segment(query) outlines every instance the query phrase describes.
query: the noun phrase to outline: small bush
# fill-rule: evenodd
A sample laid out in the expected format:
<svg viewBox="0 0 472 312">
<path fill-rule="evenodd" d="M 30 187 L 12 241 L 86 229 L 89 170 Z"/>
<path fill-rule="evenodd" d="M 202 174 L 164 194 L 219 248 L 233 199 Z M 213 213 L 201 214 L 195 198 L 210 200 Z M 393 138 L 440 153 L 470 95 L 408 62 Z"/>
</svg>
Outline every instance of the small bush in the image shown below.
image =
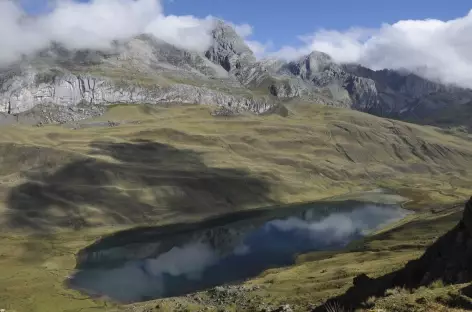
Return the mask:
<svg viewBox="0 0 472 312">
<path fill-rule="evenodd" d="M 435 280 L 434 282 L 430 284 L 428 288 L 433 289 L 444 288 L 445 286 L 443 281 L 441 280 Z"/>
<path fill-rule="evenodd" d="M 408 290 L 405 289 L 400 287 L 394 287 L 396 288 L 388 289 L 385 292 L 385 296 L 395 296 L 407 294 L 409 293 Z"/>
<path fill-rule="evenodd" d="M 350 310 L 345 309 L 342 305 L 337 302 L 329 302 L 325 304 L 325 306 L 326 312 L 349 312 Z"/>
</svg>

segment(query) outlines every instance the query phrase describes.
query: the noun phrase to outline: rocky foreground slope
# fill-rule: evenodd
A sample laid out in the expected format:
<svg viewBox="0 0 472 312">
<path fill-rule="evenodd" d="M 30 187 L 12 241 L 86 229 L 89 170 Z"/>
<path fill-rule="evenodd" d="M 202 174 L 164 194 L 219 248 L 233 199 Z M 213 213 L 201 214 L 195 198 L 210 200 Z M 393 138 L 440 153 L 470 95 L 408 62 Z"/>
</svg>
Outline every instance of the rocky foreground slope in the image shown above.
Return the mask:
<svg viewBox="0 0 472 312">
<path fill-rule="evenodd" d="M 415 260 L 410 261 L 401 269 L 392 273 L 376 278 L 370 278 L 364 274 L 357 276 L 353 281 L 354 286 L 349 289 L 346 293 L 336 298 L 330 299 L 326 304 L 327 306 L 335 304 L 347 307 L 361 308 L 365 306 L 368 298 L 375 297 L 380 298 L 386 295 L 388 289 L 397 288 L 405 289 L 412 292 L 422 286 L 428 286 L 437 281 L 440 281 L 441 285 L 466 284 L 472 282 L 472 196 L 465 206 L 461 220 L 455 227 L 435 241 L 431 246 L 429 246 L 421 257 Z M 470 286 L 462 289 L 462 293 L 469 297 L 471 297 Z M 462 305 L 466 304 L 470 310 L 472 306 L 468 299 L 465 299 Z M 325 311 L 324 306 L 320 306 L 312 311 Z"/>
<path fill-rule="evenodd" d="M 224 108 L 226 112 L 239 113 L 245 111 L 264 114 L 286 100 L 294 99 L 334 106 L 348 107 L 382 116 L 447 125 L 455 124 L 456 117 L 471 114 L 472 91 L 429 81 L 415 74 L 388 70 L 374 71 L 355 64 L 344 65 L 336 64 L 329 55 L 315 51 L 294 61 L 271 59 L 257 60 L 253 52 L 233 28 L 221 21 L 217 21 L 213 31 L 213 44 L 203 53 L 185 51 L 148 35 L 142 35 L 126 42 L 116 42 L 113 48 L 106 51 L 95 51 L 89 50 L 69 51 L 56 44 L 36 55 L 25 56 L 21 62 L 0 70 L 0 112 L 3 120 L 31 122 L 65 122 L 102 114 L 104 105 L 123 103 L 177 103 L 207 104 Z M 455 112 L 448 119 L 444 118 L 444 110 Z M 467 119 L 458 118 L 459 124 L 467 124 Z"/>
<path fill-rule="evenodd" d="M 440 238 L 431 246 L 429 247 L 421 258 L 408 264 L 403 272 L 396 278 L 398 283 L 402 283 L 409 287 L 417 287 L 423 285 L 428 285 L 437 280 L 441 280 L 447 284 L 460 284 L 472 281 L 472 198 L 466 203 L 462 219 L 456 227 Z"/>
</svg>

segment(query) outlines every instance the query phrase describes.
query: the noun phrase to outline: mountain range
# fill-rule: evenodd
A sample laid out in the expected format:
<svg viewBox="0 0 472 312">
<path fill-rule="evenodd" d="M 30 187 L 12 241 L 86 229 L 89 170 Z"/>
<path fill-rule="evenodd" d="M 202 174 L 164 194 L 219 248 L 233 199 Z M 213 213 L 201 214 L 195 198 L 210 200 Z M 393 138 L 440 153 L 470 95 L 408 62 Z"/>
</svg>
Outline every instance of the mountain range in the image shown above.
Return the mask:
<svg viewBox="0 0 472 312">
<path fill-rule="evenodd" d="M 235 114 L 244 112 L 267 113 L 289 101 L 311 102 L 318 104 L 349 108 L 380 116 L 426 124 L 470 130 L 469 120 L 472 116 L 472 90 L 428 80 L 417 73 L 385 69 L 376 71 L 357 64 L 338 64 L 327 54 L 316 51 L 292 61 L 273 58 L 258 60 L 245 42 L 231 26 L 218 20 L 212 32 L 213 42 L 203 54 L 181 49 L 149 35 L 142 35 L 125 42 L 114 42 L 113 47 L 107 50 L 69 50 L 56 43 L 51 43 L 49 48 L 33 55 L 25 55 L 21 61 L 0 70 L 0 118 L 2 122 L 24 122 L 28 123 L 69 122 L 102 114 L 108 104 L 132 103 L 185 103 L 213 105 L 224 114 Z"/>
</svg>

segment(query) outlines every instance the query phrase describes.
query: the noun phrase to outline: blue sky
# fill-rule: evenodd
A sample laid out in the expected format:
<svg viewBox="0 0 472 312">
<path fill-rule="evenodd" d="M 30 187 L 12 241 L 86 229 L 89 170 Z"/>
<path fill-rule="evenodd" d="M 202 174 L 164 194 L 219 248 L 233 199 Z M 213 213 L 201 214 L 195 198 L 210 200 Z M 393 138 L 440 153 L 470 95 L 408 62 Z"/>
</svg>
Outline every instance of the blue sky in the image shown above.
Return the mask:
<svg viewBox="0 0 472 312">
<path fill-rule="evenodd" d="M 285 45 L 295 45 L 299 43 L 297 36 L 315 32 L 321 28 L 339 30 L 345 30 L 351 27 L 377 28 L 383 23 L 393 23 L 399 20 L 412 19 L 425 19 L 429 18 L 447 20 L 465 16 L 472 7 L 470 0 L 453 0 L 449 1 L 429 0 L 398 0 L 392 1 L 372 0 L 224 0 L 164 0 L 163 2 L 166 14 L 184 15 L 193 15 L 199 17 L 213 15 L 238 24 L 247 23 L 254 27 L 252 39 L 262 42 L 272 41 L 275 48 Z M 29 11 L 37 13 L 45 11 L 47 0 L 20 0 Z M 76 0 L 80 2 L 86 2 L 89 0 Z"/>
<path fill-rule="evenodd" d="M 165 13 L 180 15 L 189 14 L 201 17 L 211 14 L 236 23 L 248 23 L 254 27 L 254 33 L 253 38 L 260 41 L 272 40 L 276 46 L 297 44 L 297 35 L 312 33 L 321 28 L 344 30 L 354 26 L 378 28 L 382 23 L 393 23 L 399 20 L 432 18 L 444 20 L 465 16 L 472 7 L 471 0 L 394 0 L 388 1 L 382 0 L 269 0 L 175 0 L 171 2 L 165 2 Z"/>
</svg>

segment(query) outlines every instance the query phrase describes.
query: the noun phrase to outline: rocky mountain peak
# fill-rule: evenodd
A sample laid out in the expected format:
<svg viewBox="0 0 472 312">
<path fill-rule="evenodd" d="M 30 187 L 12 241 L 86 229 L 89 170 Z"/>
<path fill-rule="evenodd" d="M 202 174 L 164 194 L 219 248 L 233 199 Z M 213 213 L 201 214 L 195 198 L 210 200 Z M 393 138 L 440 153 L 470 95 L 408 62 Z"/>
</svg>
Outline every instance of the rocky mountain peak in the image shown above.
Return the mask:
<svg viewBox="0 0 472 312">
<path fill-rule="evenodd" d="M 245 55 L 250 56 L 254 56 L 253 52 L 245 42 L 244 39 L 240 37 L 234 28 L 230 25 L 221 20 L 217 20 L 213 29 L 212 34 L 215 44 L 221 47 L 225 50 L 233 53 L 240 56 Z"/>
<path fill-rule="evenodd" d="M 299 62 L 302 62 L 309 65 L 311 68 L 317 70 L 315 71 L 320 71 L 327 67 L 327 66 L 331 66 L 336 63 L 335 62 L 330 55 L 327 54 L 323 52 L 317 51 L 312 51 L 311 53 L 301 58 Z"/>
<path fill-rule="evenodd" d="M 294 61 L 289 62 L 287 66 L 290 72 L 295 75 L 301 77 L 306 80 L 311 80 L 314 74 L 322 72 L 331 68 L 337 69 L 338 67 L 329 55 L 325 53 L 317 51 L 313 51 L 313 52 Z"/>
<path fill-rule="evenodd" d="M 217 20 L 214 28 L 212 32 L 213 41 L 211 46 L 206 50 L 205 55 L 210 61 L 223 67 L 227 72 L 234 72 L 236 76 L 243 67 L 256 62 L 256 59 L 253 52 L 241 37 L 239 36 L 234 28 L 223 21 Z"/>
</svg>

